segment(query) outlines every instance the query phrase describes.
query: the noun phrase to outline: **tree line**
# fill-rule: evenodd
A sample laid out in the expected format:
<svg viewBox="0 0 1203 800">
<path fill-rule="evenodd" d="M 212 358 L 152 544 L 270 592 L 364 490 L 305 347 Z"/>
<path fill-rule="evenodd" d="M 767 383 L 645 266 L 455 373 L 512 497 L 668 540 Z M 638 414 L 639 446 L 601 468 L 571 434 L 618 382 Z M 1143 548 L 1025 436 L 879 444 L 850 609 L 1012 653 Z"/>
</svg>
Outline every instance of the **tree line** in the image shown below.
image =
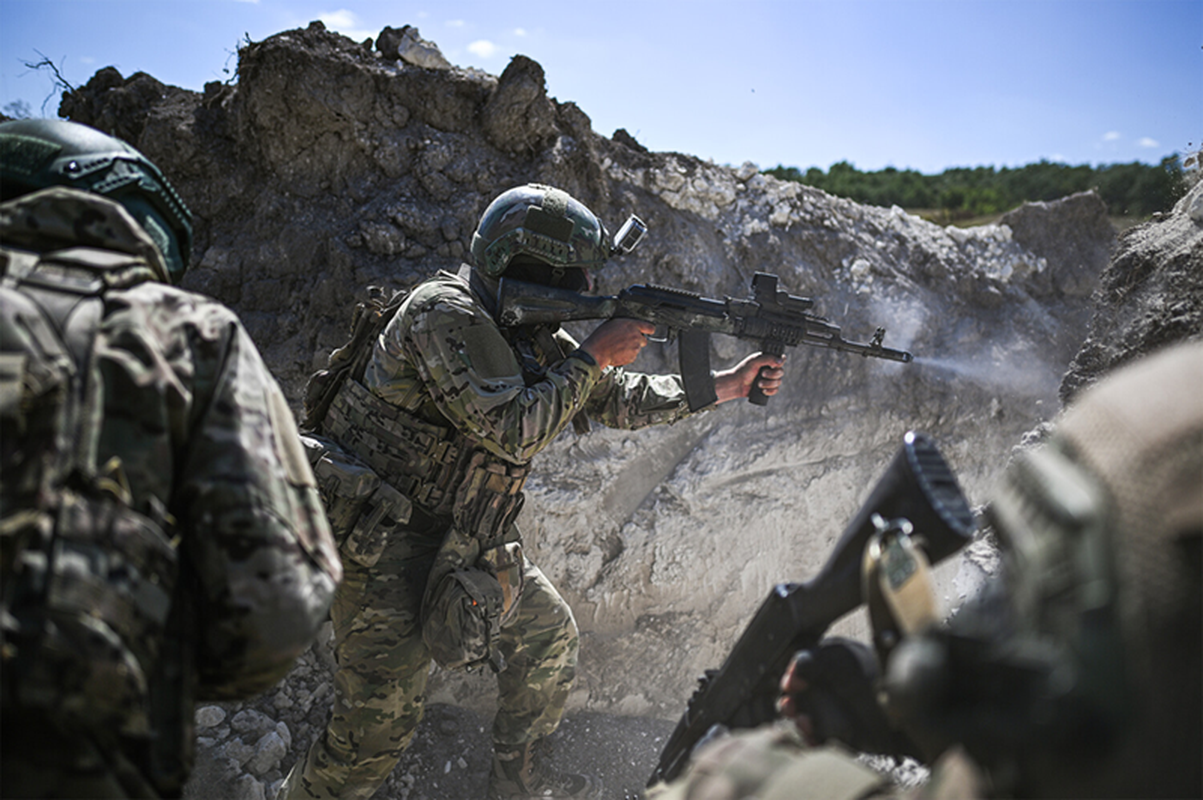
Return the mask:
<svg viewBox="0 0 1203 800">
<path fill-rule="evenodd" d="M 1170 155 L 1154 166 L 1141 163 L 1072 166 L 1044 160 L 1016 168 L 986 166 L 970 168 L 950 168 L 939 174 L 927 175 L 909 169 L 901 170 L 891 167 L 875 172 L 863 172 L 845 160 L 834 164 L 826 172 L 814 166 L 803 172 L 795 167 L 778 166 L 765 173 L 807 185 L 865 204 L 933 212 L 948 221 L 999 214 L 1030 201 L 1048 201 L 1090 189 L 1096 190 L 1113 216 L 1148 216 L 1159 211 L 1168 211 L 1186 190 L 1182 163 L 1177 155 Z"/>
</svg>

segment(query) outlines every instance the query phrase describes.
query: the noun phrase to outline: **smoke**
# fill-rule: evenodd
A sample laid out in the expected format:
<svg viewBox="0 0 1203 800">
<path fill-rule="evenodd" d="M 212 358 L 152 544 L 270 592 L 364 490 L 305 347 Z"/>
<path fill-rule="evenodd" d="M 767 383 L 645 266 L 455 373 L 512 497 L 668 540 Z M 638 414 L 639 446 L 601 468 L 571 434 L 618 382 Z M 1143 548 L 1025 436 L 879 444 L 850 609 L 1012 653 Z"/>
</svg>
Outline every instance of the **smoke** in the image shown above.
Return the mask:
<svg viewBox="0 0 1203 800">
<path fill-rule="evenodd" d="M 931 324 L 932 309 L 911 300 L 890 299 L 883 296 L 875 299 L 872 308 L 873 317 L 887 327 L 886 346 L 912 352 L 914 357 L 907 370 L 918 370 L 922 379 L 965 382 L 1003 396 L 1043 399 L 1055 399 L 1063 370 L 1056 369 L 1026 347 L 1016 347 L 1004 341 L 993 340 L 987 343 L 977 339 L 966 347 L 962 339 L 959 353 L 944 352 L 940 356 L 922 352 L 925 346 L 916 342 Z"/>
<path fill-rule="evenodd" d="M 913 366 L 930 374 L 964 380 L 985 389 L 1020 397 L 1044 397 L 1054 395 L 1059 382 L 1059 373 L 1043 362 L 1029 359 L 991 357 L 980 355 L 952 357 L 937 357 L 915 356 Z"/>
</svg>

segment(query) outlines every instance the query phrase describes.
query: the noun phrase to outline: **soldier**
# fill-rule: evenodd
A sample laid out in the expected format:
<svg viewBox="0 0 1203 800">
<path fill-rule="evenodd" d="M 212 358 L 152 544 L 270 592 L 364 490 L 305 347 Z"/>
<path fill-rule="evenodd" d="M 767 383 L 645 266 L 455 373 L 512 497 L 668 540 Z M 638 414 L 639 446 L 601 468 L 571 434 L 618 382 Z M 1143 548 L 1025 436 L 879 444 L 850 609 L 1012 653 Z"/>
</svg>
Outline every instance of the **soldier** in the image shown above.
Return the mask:
<svg viewBox="0 0 1203 800">
<path fill-rule="evenodd" d="M 151 797 L 180 795 L 192 763 L 194 702 L 248 698 L 283 678 L 325 618 L 342 568 L 285 398 L 234 313 L 210 299 L 175 287 L 187 267 L 191 246 L 190 213 L 156 167 L 128 144 L 83 125 L 57 120 L 22 120 L 0 123 L 0 541 L 2 545 L 2 794 L 6 797 Z"/>
<path fill-rule="evenodd" d="M 492 729 L 494 756 L 488 792 L 492 798 L 592 796 L 600 789 L 590 777 L 552 772 L 538 752 L 559 723 L 574 675 L 579 639 L 571 610 L 542 572 L 524 557 L 515 522 L 531 460 L 572 422 L 583 423 L 586 413 L 608 426 L 630 429 L 680 420 L 689 414 L 679 376 L 625 372 L 653 331 L 652 325 L 628 319 L 606 321 L 579 345 L 565 332 L 544 327 L 500 328 L 493 319 L 500 276 L 576 290 L 589 287 L 589 273 L 617 252 L 596 215 L 562 190 L 529 184 L 504 192 L 485 210 L 471 244 L 473 266 L 433 277 L 415 288 L 378 338 L 360 378 L 347 379 L 320 428 L 339 463 L 361 459 L 340 477 L 331 474 L 329 504 L 340 504 L 338 487 L 357 486 L 365 466 L 383 481 L 366 510 L 343 525 L 354 528 L 341 545 L 348 573 L 335 601 L 336 693 L 328 728 L 290 773 L 280 791 L 280 798 L 368 798 L 389 775 L 420 721 L 430 660 L 448 667 L 489 664 L 497 673 L 500 698 Z M 770 395 L 777 392 L 783 375 L 780 358 L 755 355 L 714 377 L 719 402 L 747 396 L 755 381 Z M 317 471 L 325 493 L 327 461 Z"/>
<path fill-rule="evenodd" d="M 1063 415 L 1048 445 L 1026 452 L 1008 467 L 986 511 L 1003 551 L 1001 574 L 944 624 L 905 640 L 889 653 L 881 678 L 873 651 L 858 642 L 831 639 L 797 655 L 783 678 L 780 708 L 789 722 L 724 738 L 700 752 L 686 777 L 648 793 L 657 800 L 823 797 L 835 800 L 903 793 L 844 749 L 892 755 L 917 754 L 934 763 L 928 783 L 905 794 L 911 797 L 1202 797 L 1203 793 L 1203 409 L 1203 342 L 1176 346 L 1122 369 L 1087 391 Z"/>
</svg>

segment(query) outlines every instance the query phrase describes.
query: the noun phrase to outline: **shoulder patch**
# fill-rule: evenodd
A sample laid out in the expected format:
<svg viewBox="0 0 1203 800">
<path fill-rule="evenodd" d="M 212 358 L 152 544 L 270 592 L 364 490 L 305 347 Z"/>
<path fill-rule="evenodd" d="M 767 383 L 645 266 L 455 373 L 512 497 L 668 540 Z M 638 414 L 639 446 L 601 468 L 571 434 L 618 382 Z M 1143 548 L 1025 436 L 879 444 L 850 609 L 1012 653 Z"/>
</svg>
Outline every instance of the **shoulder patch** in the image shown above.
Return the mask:
<svg viewBox="0 0 1203 800">
<path fill-rule="evenodd" d="M 508 343 L 496 328 L 489 325 L 473 325 L 463 329 L 464 354 L 471 362 L 471 366 L 483 379 L 492 380 L 521 376 L 521 371 L 513 352 Z"/>
</svg>

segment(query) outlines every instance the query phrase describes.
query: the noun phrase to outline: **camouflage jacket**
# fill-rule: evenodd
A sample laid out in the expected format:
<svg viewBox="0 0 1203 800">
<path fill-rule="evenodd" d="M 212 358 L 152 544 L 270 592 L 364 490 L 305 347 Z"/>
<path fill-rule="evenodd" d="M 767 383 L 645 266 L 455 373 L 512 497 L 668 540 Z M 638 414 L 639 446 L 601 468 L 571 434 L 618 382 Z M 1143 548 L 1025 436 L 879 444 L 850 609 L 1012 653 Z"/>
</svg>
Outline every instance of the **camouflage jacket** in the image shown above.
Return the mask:
<svg viewBox="0 0 1203 800">
<path fill-rule="evenodd" d="M 913 762 L 902 762 L 892 775 L 884 770 L 894 760 L 883 756 L 867 760 L 836 743 L 813 748 L 805 743 L 793 723 L 781 720 L 752 729 L 738 730 L 715 739 L 695 752 L 685 773 L 669 784 L 658 783 L 646 792 L 647 800 L 795 800 L 799 798 L 823 798 L 827 800 L 969 800 L 988 797 L 988 778 L 960 747 L 955 747 L 942 754 L 931 767 L 927 780 L 918 781 L 920 771 Z"/>
<path fill-rule="evenodd" d="M 491 290 L 465 266 L 458 275 L 444 272 L 416 287 L 380 337 L 364 375 L 364 383 L 375 395 L 432 423 L 445 426 L 449 421 L 458 431 L 494 455 L 514 464 L 526 464 L 561 433 L 577 413 L 583 411 L 606 426 L 629 429 L 676 421 L 690 415 L 679 376 L 642 374 L 615 367 L 602 371 L 565 331 L 557 331 L 555 353 L 536 338 L 524 339 L 527 331 L 502 329 L 493 321 Z"/>
<path fill-rule="evenodd" d="M 94 195 L 58 186 L 0 204 L 0 275 L 15 301 L 24 293 L 12 267 L 22 259 L 44 262 L 43 283 L 59 273 L 70 279 L 72 260 L 84 267 L 112 252 L 133 263 L 106 288 L 89 368 L 103 398 L 94 440 L 82 445 L 95 470 L 117 457 L 135 510 L 144 513 L 163 508 L 174 522 L 181 560 L 191 575 L 197 629 L 195 646 L 202 698 L 236 698 L 263 691 L 283 677 L 324 620 L 342 571 L 311 473 L 298 441 L 294 420 L 278 386 L 235 314 L 213 300 L 166 284 L 164 263 L 146 234 L 120 205 Z M 24 430 L 37 409 L 28 402 L 34 377 L 17 372 L 0 396 L 6 431 Z M 38 320 L 16 314 L 10 328 L 7 315 L 0 348 L 7 355 L 29 352 Z M 27 483 L 40 481 L 35 465 L 22 465 L 11 443 L 5 449 L 4 505 Z"/>
</svg>

